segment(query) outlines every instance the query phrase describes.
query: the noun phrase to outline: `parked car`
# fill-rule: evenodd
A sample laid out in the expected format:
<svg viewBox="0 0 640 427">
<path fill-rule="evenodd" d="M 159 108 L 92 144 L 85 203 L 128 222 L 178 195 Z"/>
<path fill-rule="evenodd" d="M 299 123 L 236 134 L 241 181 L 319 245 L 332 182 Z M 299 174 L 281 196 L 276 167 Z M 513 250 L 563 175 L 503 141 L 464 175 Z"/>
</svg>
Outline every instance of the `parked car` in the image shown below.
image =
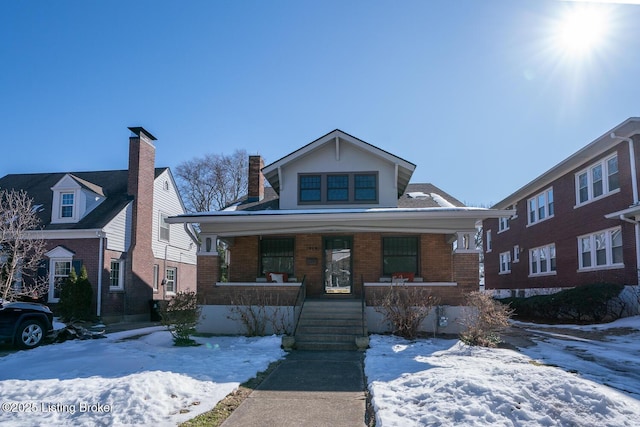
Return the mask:
<svg viewBox="0 0 640 427">
<path fill-rule="evenodd" d="M 39 346 L 47 336 L 53 331 L 53 314 L 49 308 L 42 304 L 27 302 L 9 302 L 0 300 L 0 341 L 4 341 L 22 349 L 30 349 Z"/>
</svg>

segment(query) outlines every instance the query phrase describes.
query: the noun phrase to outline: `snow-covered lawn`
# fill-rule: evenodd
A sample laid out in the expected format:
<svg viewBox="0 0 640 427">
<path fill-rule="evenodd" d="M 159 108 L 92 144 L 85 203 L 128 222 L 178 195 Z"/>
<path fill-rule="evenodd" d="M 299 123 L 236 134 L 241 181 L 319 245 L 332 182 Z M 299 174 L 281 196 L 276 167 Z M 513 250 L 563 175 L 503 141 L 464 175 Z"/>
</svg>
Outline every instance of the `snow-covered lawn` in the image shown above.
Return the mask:
<svg viewBox="0 0 640 427">
<path fill-rule="evenodd" d="M 73 341 L 43 346 L 33 350 L 19 352 L 0 358 L 0 424 L 4 426 L 93 426 L 100 425 L 173 426 L 208 410 L 242 383 L 268 367 L 269 363 L 284 357 L 279 337 L 249 338 L 227 337 L 196 338 L 203 346 L 174 348 L 170 334 L 161 327 L 114 333 L 103 339 L 83 341 Z M 150 333 L 138 338 L 126 339 L 142 333 Z"/>
<path fill-rule="evenodd" d="M 533 332 L 536 345 L 515 351 L 504 349 L 490 349 L 467 346 L 456 340 L 433 339 L 410 342 L 396 337 L 371 336 L 371 349 L 366 353 L 365 369 L 376 412 L 378 427 L 435 425 L 497 426 L 640 426 L 640 316 L 596 327 L 570 327 L 577 330 L 606 330 L 600 340 L 590 340 L 554 332 L 555 327 L 546 327 L 541 331 L 537 325 L 520 325 Z M 632 328 L 619 337 L 617 328 Z M 608 327 L 612 334 L 605 333 Z"/>
<path fill-rule="evenodd" d="M 640 426 L 640 316 L 604 325 L 589 327 L 545 327 L 523 323 L 516 326 L 533 334 L 534 345 L 515 350 L 469 347 L 456 340 L 426 339 L 410 342 L 396 337 L 373 335 L 365 359 L 365 368 L 379 427 L 436 425 L 493 426 Z M 4 403 L 0 420 L 2 426 L 137 425 L 172 426 L 208 410 L 241 383 L 286 354 L 280 348 L 280 337 L 251 338 L 233 337 L 197 338 L 201 347 L 174 348 L 169 334 L 160 327 L 112 334 L 104 339 L 53 344 L 0 357 L 0 402 Z M 578 332 L 602 330 L 597 338 L 575 338 L 572 329 Z"/>
</svg>

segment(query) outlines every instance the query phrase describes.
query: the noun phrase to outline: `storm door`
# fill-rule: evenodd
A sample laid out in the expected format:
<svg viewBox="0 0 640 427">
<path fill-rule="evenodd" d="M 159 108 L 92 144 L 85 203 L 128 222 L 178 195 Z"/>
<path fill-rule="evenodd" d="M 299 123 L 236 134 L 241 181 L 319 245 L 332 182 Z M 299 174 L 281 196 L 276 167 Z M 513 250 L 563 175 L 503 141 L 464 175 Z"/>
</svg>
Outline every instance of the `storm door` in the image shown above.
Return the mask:
<svg viewBox="0 0 640 427">
<path fill-rule="evenodd" d="M 341 236 L 337 237 L 324 237 L 324 279 L 325 293 L 330 294 L 348 294 L 352 292 L 352 237 L 348 236 Z"/>
</svg>

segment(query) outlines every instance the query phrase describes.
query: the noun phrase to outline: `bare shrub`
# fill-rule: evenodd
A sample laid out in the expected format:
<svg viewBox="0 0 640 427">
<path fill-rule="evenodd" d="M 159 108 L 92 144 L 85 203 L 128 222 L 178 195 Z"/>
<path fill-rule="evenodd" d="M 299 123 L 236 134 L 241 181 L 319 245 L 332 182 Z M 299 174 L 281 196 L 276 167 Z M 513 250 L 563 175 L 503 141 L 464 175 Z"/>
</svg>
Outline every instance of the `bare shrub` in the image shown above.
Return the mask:
<svg viewBox="0 0 640 427">
<path fill-rule="evenodd" d="M 231 313 L 228 318 L 232 320 L 239 321 L 244 327 L 247 336 L 263 336 L 266 334 L 267 326 L 271 326 L 272 332 L 276 334 L 289 333 L 288 327 L 289 314 L 282 309 L 279 295 L 275 295 L 261 290 L 256 290 L 252 292 L 240 291 L 231 296 L 231 304 L 234 306 L 230 309 Z"/>
<path fill-rule="evenodd" d="M 197 302 L 196 291 L 187 290 L 178 292 L 169 301 L 162 301 L 159 305 L 158 310 L 161 317 L 161 322 L 170 332 L 176 346 L 188 346 L 199 345 L 191 337 L 195 332 L 197 324 L 200 318 L 201 308 Z"/>
<path fill-rule="evenodd" d="M 423 320 L 427 317 L 434 306 L 438 305 L 439 299 L 431 295 L 430 291 L 426 289 L 418 287 L 412 287 L 401 284 L 395 284 L 387 288 L 382 297 L 376 299 L 374 303 L 376 312 L 382 314 L 385 320 L 391 323 L 393 329 L 392 334 L 400 336 L 409 339 L 413 339 L 417 336 L 419 327 Z"/>
<path fill-rule="evenodd" d="M 487 347 L 495 347 L 501 340 L 499 333 L 509 326 L 509 320 L 515 310 L 495 300 L 488 294 L 476 291 L 467 295 L 466 300 L 467 307 L 464 310 L 461 323 L 464 329 L 460 334 L 460 339 L 465 343 L 469 345 L 477 345 Z"/>
</svg>

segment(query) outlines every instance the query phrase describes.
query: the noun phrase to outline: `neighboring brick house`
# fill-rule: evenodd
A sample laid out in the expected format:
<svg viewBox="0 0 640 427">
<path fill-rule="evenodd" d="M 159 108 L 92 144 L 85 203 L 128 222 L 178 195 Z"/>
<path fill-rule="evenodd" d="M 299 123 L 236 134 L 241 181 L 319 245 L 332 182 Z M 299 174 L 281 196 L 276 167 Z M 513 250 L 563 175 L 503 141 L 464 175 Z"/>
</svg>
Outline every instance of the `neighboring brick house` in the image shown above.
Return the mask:
<svg viewBox="0 0 640 427">
<path fill-rule="evenodd" d="M 492 208 L 511 210 L 512 217 L 499 219 L 490 218 L 483 221 L 485 287 L 498 295 L 526 296 L 539 293 L 550 293 L 565 288 L 600 282 L 637 285 L 640 254 L 640 208 L 638 192 L 638 170 L 640 155 L 640 118 L 630 118 L 598 138 L 498 203 Z"/>
<path fill-rule="evenodd" d="M 78 274 L 81 266 L 85 266 L 94 291 L 94 312 L 105 321 L 148 319 L 150 315 L 150 300 L 164 299 L 178 291 L 188 288 L 195 289 L 197 243 L 188 229 L 166 223 L 167 217 L 184 213 L 185 209 L 169 168 L 155 168 L 155 138 L 143 128 L 135 127 L 129 140 L 129 170 L 85 172 L 13 174 L 0 178 L 0 189 L 26 191 L 38 209 L 42 230 L 34 233 L 46 240 L 47 251 L 41 274 L 48 278 L 49 290 L 44 301 L 54 307 L 59 300 L 60 286 L 74 267 Z"/>
<path fill-rule="evenodd" d="M 338 299 L 362 297 L 365 290 L 367 306 L 372 306 L 376 294 L 390 286 L 394 275 L 409 278 L 410 285 L 424 287 L 440 298 L 443 305 L 457 306 L 462 304 L 466 293 L 479 289 L 479 251 L 474 248 L 476 226 L 480 220 L 498 215 L 495 211 L 468 207 L 432 184 L 409 184 L 416 165 L 336 129 L 265 167 L 260 156 L 249 156 L 249 187 L 247 197 L 221 211 L 190 214 L 168 219 L 172 223 L 193 223 L 199 226 L 202 245 L 198 253 L 198 295 L 207 306 L 230 307 L 238 293 L 249 295 L 258 291 L 267 292 L 278 305 L 294 305 L 303 281 L 307 298 Z M 223 309 L 206 318 L 210 332 L 223 332 L 226 316 Z M 216 248 L 218 239 L 226 244 L 227 282 L 221 282 L 221 257 Z M 265 178 L 271 186 L 265 188 Z"/>
</svg>

